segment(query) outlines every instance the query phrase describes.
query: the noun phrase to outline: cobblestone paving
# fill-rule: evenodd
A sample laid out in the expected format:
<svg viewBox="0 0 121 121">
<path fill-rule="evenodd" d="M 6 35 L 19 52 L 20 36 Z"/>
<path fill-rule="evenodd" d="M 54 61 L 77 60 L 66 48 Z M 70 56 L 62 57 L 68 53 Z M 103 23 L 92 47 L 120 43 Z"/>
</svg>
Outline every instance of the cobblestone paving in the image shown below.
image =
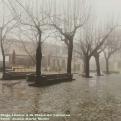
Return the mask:
<svg viewBox="0 0 121 121">
<path fill-rule="evenodd" d="M 69 114 L 72 116 L 70 117 L 54 118 L 50 118 L 50 121 L 121 121 L 121 75 L 113 75 L 98 77 L 91 78 L 89 79 L 85 79 L 78 75 L 75 75 L 76 80 L 67 83 L 63 83 L 51 86 L 41 88 L 29 87 L 25 80 L 13 81 L 1 81 L 0 88 L 0 113 L 37 113 L 35 114 L 42 113 L 64 114 Z"/>
</svg>

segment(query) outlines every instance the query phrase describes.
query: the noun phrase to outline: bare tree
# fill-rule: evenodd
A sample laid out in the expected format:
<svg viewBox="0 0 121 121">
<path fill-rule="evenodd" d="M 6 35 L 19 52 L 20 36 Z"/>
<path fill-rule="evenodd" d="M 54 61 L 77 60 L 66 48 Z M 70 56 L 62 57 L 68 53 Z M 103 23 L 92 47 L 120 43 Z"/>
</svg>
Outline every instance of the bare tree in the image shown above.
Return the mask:
<svg viewBox="0 0 121 121">
<path fill-rule="evenodd" d="M 100 54 L 102 53 L 103 49 L 98 50 L 100 51 L 95 51 L 95 53 L 93 55 L 94 59 L 95 57 L 96 66 L 96 70 L 97 76 L 101 76 L 100 63 Z"/>
<path fill-rule="evenodd" d="M 109 68 L 109 61 L 112 56 L 118 51 L 121 49 L 121 47 L 120 36 L 118 35 L 120 35 L 118 31 L 116 34 L 116 32 L 112 34 L 113 35 L 109 37 L 106 42 L 104 46 L 105 46 L 105 49 L 103 51 L 106 64 L 106 74 L 109 74 L 110 73 Z"/>
<path fill-rule="evenodd" d="M 97 31 L 94 26 L 90 26 L 89 24 L 89 27 L 84 28 L 82 32 L 80 33 L 82 34 L 80 39 L 79 41 L 80 51 L 78 51 L 78 53 L 83 60 L 84 64 L 84 76 L 86 77 L 90 77 L 90 60 L 92 56 L 95 56 L 97 64 L 97 70 L 98 72 L 96 73 L 100 74 L 99 70 L 100 71 L 99 67 L 100 69 L 99 62 L 99 58 L 100 50 L 102 46 L 111 33 L 114 29 L 116 27 L 113 27 L 109 30 L 108 31 L 104 36 L 99 36 L 99 34 L 96 34 Z M 96 35 L 98 36 L 95 36 Z"/>
<path fill-rule="evenodd" d="M 67 2 L 67 4 L 66 8 L 63 8 L 65 11 L 64 15 L 60 14 L 58 18 L 58 12 L 55 8 L 54 15 L 50 16 L 49 19 L 51 20 L 51 24 L 50 25 L 54 27 L 60 34 L 61 36 L 61 40 L 64 41 L 64 42 L 67 46 L 68 51 L 67 66 L 67 73 L 70 74 L 71 74 L 71 67 L 73 52 L 73 45 L 76 33 L 77 33 L 78 29 L 82 27 L 85 23 L 87 20 L 89 16 L 82 12 L 85 10 L 86 12 L 86 1 L 82 0 L 81 1 L 77 0 L 78 1 L 70 0 L 66 0 L 65 3 L 66 4 Z M 82 7 L 83 5 L 83 9 L 82 11 Z"/>
<path fill-rule="evenodd" d="M 95 59 L 96 66 L 96 70 L 97 76 L 101 76 L 100 63 L 100 54 L 102 53 L 105 48 L 106 47 L 102 46 L 94 52 L 93 56 Z M 96 40 L 97 42 L 100 41 L 101 38 L 101 34 L 100 29 L 99 32 L 98 30 L 96 34 L 98 35 L 93 35 L 97 37 Z"/>
<path fill-rule="evenodd" d="M 106 48 L 105 43 L 106 43 L 108 38 L 109 38 L 111 36 L 110 32 L 108 36 L 110 36 L 108 37 L 107 36 L 107 40 L 106 38 L 105 41 L 104 41 L 102 46 L 98 49 L 96 49 L 98 50 L 94 52 L 93 57 L 95 58 L 96 66 L 97 76 L 101 76 L 100 65 L 100 55 L 105 49 Z M 104 25 L 105 29 L 103 29 L 103 32 L 103 33 L 107 33 L 107 29 L 112 28 L 110 29 L 112 34 L 113 34 L 114 30 L 120 25 L 115 24 L 117 23 L 115 20 L 115 23 L 113 19 L 111 19 L 110 22 L 108 22 L 105 26 Z M 97 30 L 98 34 L 97 32 L 97 39 L 98 37 L 97 42 L 100 41 L 101 37 L 102 39 L 102 33 L 101 32 L 102 30 L 100 30 L 101 28 L 100 27 L 98 28 L 99 30 Z"/>
<path fill-rule="evenodd" d="M 5 46 L 8 46 L 6 45 L 7 43 L 7 36 L 14 27 L 16 27 L 17 24 L 15 22 L 13 17 L 12 19 L 11 19 L 6 22 L 5 22 L 4 18 L 2 24 L 0 27 L 0 45 L 3 59 L 3 74 L 2 78 L 6 77 L 5 76 L 6 68 L 6 63 L 5 65 L 6 60 L 5 56 L 6 58 L 5 51 Z"/>
<path fill-rule="evenodd" d="M 22 13 L 21 10 L 18 10 L 17 12 L 17 10 L 9 0 L 9 2 L 11 5 L 12 10 L 14 11 L 16 17 L 17 15 L 18 19 L 15 19 L 20 23 L 20 27 L 22 25 L 24 25 L 24 27 L 26 26 L 28 30 L 32 30 L 31 31 L 36 33 L 37 44 L 36 51 L 36 76 L 37 78 L 35 79 L 39 79 L 38 78 L 41 74 L 41 70 L 42 54 L 42 35 L 43 29 L 42 29 L 45 24 L 44 21 L 46 18 L 44 17 L 42 12 L 38 10 L 37 11 L 37 16 L 32 6 L 31 8 L 30 6 L 28 7 L 23 5 L 21 1 L 15 0 L 16 4 L 20 6 L 19 7 L 22 9 Z M 39 11 L 39 15 L 38 13 Z"/>
</svg>

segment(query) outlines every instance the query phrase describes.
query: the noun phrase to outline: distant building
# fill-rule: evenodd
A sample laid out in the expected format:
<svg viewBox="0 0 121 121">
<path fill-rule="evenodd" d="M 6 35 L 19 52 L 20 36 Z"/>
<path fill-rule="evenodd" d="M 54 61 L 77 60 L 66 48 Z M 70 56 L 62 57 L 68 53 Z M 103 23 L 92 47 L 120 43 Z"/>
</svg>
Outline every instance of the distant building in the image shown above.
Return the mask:
<svg viewBox="0 0 121 121">
<path fill-rule="evenodd" d="M 35 60 L 36 44 L 32 42 L 27 41 L 23 42 L 19 40 L 9 40 L 10 45 L 8 49 L 7 49 L 5 53 L 6 53 L 7 61 L 9 67 L 16 66 L 31 67 L 35 67 Z M 62 45 L 49 43 L 44 43 L 43 46 L 42 50 L 43 52 L 42 65 L 42 69 L 45 71 L 53 71 L 62 72 L 60 71 L 66 72 L 67 58 L 67 49 L 65 44 L 60 44 Z M 75 55 L 73 55 L 72 66 L 72 71 L 74 72 L 78 72 L 82 71 L 82 64 L 79 58 Z"/>
</svg>

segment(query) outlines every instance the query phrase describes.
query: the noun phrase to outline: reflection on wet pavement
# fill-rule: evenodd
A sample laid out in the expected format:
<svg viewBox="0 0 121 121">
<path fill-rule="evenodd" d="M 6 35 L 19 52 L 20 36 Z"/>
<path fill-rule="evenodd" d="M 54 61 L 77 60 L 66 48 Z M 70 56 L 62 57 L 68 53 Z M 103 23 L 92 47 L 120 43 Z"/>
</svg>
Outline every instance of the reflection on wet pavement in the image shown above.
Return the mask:
<svg viewBox="0 0 121 121">
<path fill-rule="evenodd" d="M 0 81 L 0 113 L 36 113 L 36 114 L 40 113 L 44 113 L 65 114 L 63 113 L 71 114 L 71 118 L 68 119 L 62 118 L 60 120 L 63 121 L 67 120 L 72 121 L 121 121 L 121 75 L 112 75 L 108 76 L 96 77 L 88 79 L 85 79 L 77 75 L 75 75 L 76 80 L 71 82 L 59 84 L 47 87 L 40 88 L 30 87 L 27 84 L 25 80 L 9 81 Z M 50 119 L 53 121 L 59 121 L 59 119 L 60 118 L 56 119 Z"/>
</svg>

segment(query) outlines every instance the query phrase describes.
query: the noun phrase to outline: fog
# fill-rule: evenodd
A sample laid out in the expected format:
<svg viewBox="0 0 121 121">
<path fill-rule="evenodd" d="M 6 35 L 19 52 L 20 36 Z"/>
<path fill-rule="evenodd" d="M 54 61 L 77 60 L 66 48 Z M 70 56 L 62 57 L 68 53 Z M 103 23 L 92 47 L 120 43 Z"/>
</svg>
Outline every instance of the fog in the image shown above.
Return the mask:
<svg viewBox="0 0 121 121">
<path fill-rule="evenodd" d="M 119 0 L 87 0 L 87 4 L 88 3 L 90 4 L 92 13 L 95 14 L 96 17 L 100 19 L 104 19 L 102 20 L 106 19 L 106 20 L 110 18 L 111 20 L 112 18 L 112 17 L 116 19 L 121 20 L 121 9 L 120 4 L 121 6 L 121 1 Z M 66 0 L 31 0 L 32 1 L 28 0 L 21 0 L 22 3 L 26 5 L 29 4 L 29 6 L 33 6 L 36 7 L 41 8 L 41 6 L 45 8 L 46 9 L 48 8 L 47 3 L 48 5 L 48 1 L 50 2 L 51 1 L 53 5 L 54 4 L 55 4 L 59 7 L 56 9 L 63 9 L 64 7 L 65 5 L 65 7 L 68 6 L 66 2 L 64 1 Z M 0 0 L 0 15 L 2 18 L 3 14 L 5 15 L 10 14 L 10 12 L 9 7 L 4 4 L 3 6 L 3 2 L 4 1 L 4 3 L 8 3 L 6 2 L 9 0 Z M 75 3 L 79 0 L 69 0 L 69 3 L 73 4 L 75 1 Z M 36 5 L 37 3 L 37 7 Z"/>
</svg>

